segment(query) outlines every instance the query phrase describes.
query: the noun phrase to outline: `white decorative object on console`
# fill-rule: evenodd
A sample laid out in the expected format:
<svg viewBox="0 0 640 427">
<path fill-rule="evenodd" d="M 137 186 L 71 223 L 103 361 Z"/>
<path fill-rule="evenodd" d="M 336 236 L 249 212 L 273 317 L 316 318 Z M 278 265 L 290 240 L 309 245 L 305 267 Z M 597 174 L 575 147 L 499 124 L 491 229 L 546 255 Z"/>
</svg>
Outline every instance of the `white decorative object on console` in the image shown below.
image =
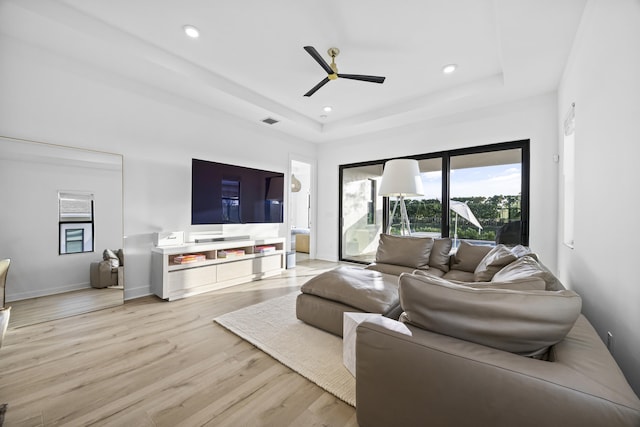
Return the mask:
<svg viewBox="0 0 640 427">
<path fill-rule="evenodd" d="M 170 246 L 183 245 L 184 243 L 184 231 L 178 231 L 176 232 L 161 232 L 155 233 L 154 238 L 154 242 L 155 246 L 162 247 Z"/>
</svg>

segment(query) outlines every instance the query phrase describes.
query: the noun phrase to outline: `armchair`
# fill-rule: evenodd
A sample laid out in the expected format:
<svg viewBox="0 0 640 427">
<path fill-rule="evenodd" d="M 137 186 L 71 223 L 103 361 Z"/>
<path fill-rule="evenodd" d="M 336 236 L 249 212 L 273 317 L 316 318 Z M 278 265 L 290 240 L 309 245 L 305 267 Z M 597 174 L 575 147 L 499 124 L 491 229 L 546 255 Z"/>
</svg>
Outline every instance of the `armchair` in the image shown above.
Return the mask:
<svg viewBox="0 0 640 427">
<path fill-rule="evenodd" d="M 106 249 L 103 253 L 103 261 L 91 263 L 90 268 L 90 282 L 92 287 L 97 288 L 103 288 L 113 286 L 124 286 L 124 255 L 122 249 L 114 250 Z"/>
</svg>

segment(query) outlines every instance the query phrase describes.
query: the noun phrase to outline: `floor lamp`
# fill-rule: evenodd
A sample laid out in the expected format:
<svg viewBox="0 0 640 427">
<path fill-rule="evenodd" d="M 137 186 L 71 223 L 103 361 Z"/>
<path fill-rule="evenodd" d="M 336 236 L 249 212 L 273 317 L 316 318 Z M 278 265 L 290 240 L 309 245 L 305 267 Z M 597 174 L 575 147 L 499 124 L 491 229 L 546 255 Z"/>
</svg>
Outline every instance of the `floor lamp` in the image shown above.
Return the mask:
<svg viewBox="0 0 640 427">
<path fill-rule="evenodd" d="M 400 235 L 411 235 L 411 229 L 404 199 L 408 197 L 423 195 L 423 188 L 419 168 L 418 161 L 413 159 L 394 159 L 386 162 L 384 168 L 381 182 L 379 190 L 379 196 L 396 197 L 397 199 L 391 214 L 387 228 L 386 233 L 389 233 L 398 207 L 400 207 L 401 225 Z"/>
</svg>

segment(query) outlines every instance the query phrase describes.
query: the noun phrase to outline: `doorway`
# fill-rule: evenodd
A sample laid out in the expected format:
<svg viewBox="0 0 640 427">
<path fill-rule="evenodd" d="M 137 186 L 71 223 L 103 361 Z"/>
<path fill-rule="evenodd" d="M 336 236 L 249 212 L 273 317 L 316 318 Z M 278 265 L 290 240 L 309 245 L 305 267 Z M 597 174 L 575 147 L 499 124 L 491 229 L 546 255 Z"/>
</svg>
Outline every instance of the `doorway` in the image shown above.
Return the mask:
<svg viewBox="0 0 640 427">
<path fill-rule="evenodd" d="M 313 217 L 312 200 L 313 178 L 313 162 L 298 159 L 291 159 L 290 166 L 289 219 L 288 217 L 291 231 L 291 252 L 295 252 L 296 262 L 315 258 L 315 251 L 313 227 L 314 222 Z"/>
</svg>

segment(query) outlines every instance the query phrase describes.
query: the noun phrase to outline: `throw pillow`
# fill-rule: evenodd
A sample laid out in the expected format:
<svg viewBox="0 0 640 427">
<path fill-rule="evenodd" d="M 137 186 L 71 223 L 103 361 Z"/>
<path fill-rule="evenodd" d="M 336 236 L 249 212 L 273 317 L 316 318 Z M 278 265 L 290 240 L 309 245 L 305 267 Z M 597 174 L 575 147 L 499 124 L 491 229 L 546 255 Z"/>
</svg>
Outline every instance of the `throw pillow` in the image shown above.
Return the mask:
<svg viewBox="0 0 640 427">
<path fill-rule="evenodd" d="M 124 266 L 124 254 L 123 249 L 119 249 L 115 252 L 118 258 L 120 266 Z"/>
<path fill-rule="evenodd" d="M 433 238 L 405 236 L 394 236 L 386 234 L 381 234 L 376 255 L 376 263 L 392 264 L 405 266 L 415 268 L 424 268 L 428 267 L 430 255 L 434 242 Z"/>
<path fill-rule="evenodd" d="M 511 247 L 511 252 L 517 257 L 515 258 L 519 258 L 526 255 L 530 255 L 533 253 L 529 247 L 521 245 L 517 245 L 512 248 Z"/>
<path fill-rule="evenodd" d="M 479 263 L 487 254 L 492 248 L 491 246 L 477 245 L 473 245 L 465 241 L 461 241 L 453 260 L 452 269 L 474 273 Z"/>
<path fill-rule="evenodd" d="M 429 259 L 429 267 L 438 269 L 445 273 L 449 271 L 450 254 L 452 246 L 452 240 L 449 238 L 440 238 L 434 239 L 434 243 Z"/>
<path fill-rule="evenodd" d="M 109 249 L 105 249 L 103 253 L 103 258 L 105 261 L 109 261 L 111 268 L 118 268 L 120 264 L 118 256 L 111 250 Z"/>
<path fill-rule="evenodd" d="M 516 260 L 516 256 L 503 244 L 499 244 L 489 251 L 485 257 L 479 263 L 474 272 L 474 280 L 478 282 L 490 281 L 497 272 L 505 266 Z"/>
<path fill-rule="evenodd" d="M 494 281 L 506 281 L 528 277 L 538 277 L 544 280 L 546 284 L 546 290 L 553 291 L 557 291 L 565 289 L 561 282 L 545 267 L 534 258 L 532 256 L 526 255 L 506 266 L 496 273 L 491 280 Z"/>
<path fill-rule="evenodd" d="M 546 291 L 522 291 L 507 289 L 479 289 L 452 283 L 431 277 L 403 274 L 399 280 L 400 303 L 404 311 L 401 320 L 434 332 L 529 357 L 537 357 L 547 352 L 549 347 L 561 341 L 571 329 L 580 314 L 581 306 L 581 297 L 573 291 L 566 290 L 554 292 Z"/>
</svg>

